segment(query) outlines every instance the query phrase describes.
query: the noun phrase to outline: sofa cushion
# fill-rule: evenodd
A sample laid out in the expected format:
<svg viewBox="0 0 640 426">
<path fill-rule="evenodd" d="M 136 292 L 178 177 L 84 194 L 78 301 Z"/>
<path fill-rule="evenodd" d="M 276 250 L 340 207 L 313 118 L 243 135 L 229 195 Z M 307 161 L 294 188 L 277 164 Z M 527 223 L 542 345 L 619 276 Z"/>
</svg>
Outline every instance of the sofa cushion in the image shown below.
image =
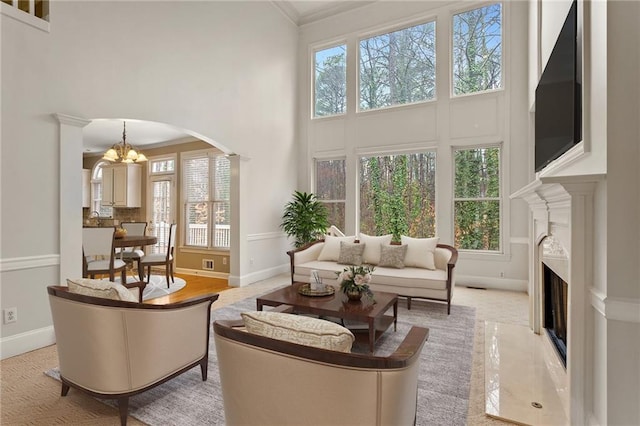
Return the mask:
<svg viewBox="0 0 640 426">
<path fill-rule="evenodd" d="M 404 262 L 406 266 L 410 266 L 434 270 L 436 269 L 435 264 L 434 253 L 440 237 L 428 238 L 414 238 L 406 236 L 401 236 L 401 241 L 402 245 L 407 245 L 407 253 Z"/>
<path fill-rule="evenodd" d="M 340 248 L 339 257 L 337 262 L 338 264 L 355 265 L 361 265 L 363 261 L 363 252 L 365 248 L 365 244 L 361 243 L 349 243 L 344 241 L 340 241 Z"/>
<path fill-rule="evenodd" d="M 355 236 L 338 237 L 326 235 L 325 237 L 325 241 L 317 260 L 326 261 L 338 261 L 339 256 L 340 252 L 340 242 L 342 241 L 350 243 L 355 243 Z"/>
<path fill-rule="evenodd" d="M 386 267 L 390 267 L 400 269 L 405 267 L 405 258 L 407 251 L 407 245 L 381 245 L 380 260 L 377 266 Z"/>
<path fill-rule="evenodd" d="M 393 286 L 398 288 L 397 293 L 403 294 L 401 288 L 405 287 L 412 288 L 420 288 L 438 290 L 446 290 L 447 276 L 447 272 L 439 269 L 434 270 L 412 267 L 406 267 L 402 269 L 383 267 L 377 267 L 370 283 L 374 291 L 377 284 L 388 286 Z"/>
<path fill-rule="evenodd" d="M 363 263 L 372 265 L 376 265 L 380 262 L 381 245 L 389 245 L 392 240 L 392 234 L 385 235 L 381 236 L 371 236 L 361 233 L 360 232 L 359 239 L 360 243 L 366 244 L 363 255 Z"/>
<path fill-rule="evenodd" d="M 133 302 L 138 302 L 138 299 L 133 295 L 134 294 L 121 284 L 103 280 L 81 278 L 79 279 L 67 279 L 67 285 L 70 292 L 84 295 L 109 299 Z"/>
<path fill-rule="evenodd" d="M 355 338 L 351 331 L 340 325 L 329 321 L 286 313 L 263 311 L 250 311 L 241 314 L 247 331 L 254 334 L 293 343 L 341 352 L 350 352 Z"/>
</svg>

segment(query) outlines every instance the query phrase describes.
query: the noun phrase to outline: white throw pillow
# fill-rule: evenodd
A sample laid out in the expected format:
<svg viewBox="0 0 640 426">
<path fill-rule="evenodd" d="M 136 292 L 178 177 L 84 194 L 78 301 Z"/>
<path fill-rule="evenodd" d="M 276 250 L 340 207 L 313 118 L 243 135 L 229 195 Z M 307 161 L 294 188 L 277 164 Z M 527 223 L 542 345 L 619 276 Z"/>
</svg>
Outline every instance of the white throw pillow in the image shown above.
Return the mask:
<svg viewBox="0 0 640 426">
<path fill-rule="evenodd" d="M 361 233 L 360 232 L 359 239 L 360 243 L 366 244 L 363 254 L 363 263 L 367 264 L 376 265 L 380 262 L 381 252 L 381 245 L 389 245 L 392 240 L 392 234 L 385 235 L 381 236 L 371 236 Z"/>
<path fill-rule="evenodd" d="M 355 243 L 355 236 L 338 237 L 332 236 L 327 235 L 322 249 L 319 255 L 317 260 L 322 261 L 338 261 L 340 253 L 340 242 L 343 241 L 349 243 Z"/>
<path fill-rule="evenodd" d="M 401 243 L 408 246 L 404 262 L 405 266 L 409 267 L 410 266 L 434 270 L 436 269 L 435 264 L 435 250 L 439 241 L 439 237 L 429 238 L 414 238 L 406 236 L 401 236 Z"/>
<path fill-rule="evenodd" d="M 270 338 L 308 346 L 349 353 L 355 338 L 351 331 L 340 325 L 332 322 L 315 318 L 279 312 L 259 311 L 241 312 L 246 329 L 250 333 Z"/>
<path fill-rule="evenodd" d="M 81 278 L 79 279 L 67 279 L 68 291 L 74 293 L 90 296 L 123 301 L 138 302 L 138 299 L 125 287 L 121 284 L 103 280 Z"/>
</svg>

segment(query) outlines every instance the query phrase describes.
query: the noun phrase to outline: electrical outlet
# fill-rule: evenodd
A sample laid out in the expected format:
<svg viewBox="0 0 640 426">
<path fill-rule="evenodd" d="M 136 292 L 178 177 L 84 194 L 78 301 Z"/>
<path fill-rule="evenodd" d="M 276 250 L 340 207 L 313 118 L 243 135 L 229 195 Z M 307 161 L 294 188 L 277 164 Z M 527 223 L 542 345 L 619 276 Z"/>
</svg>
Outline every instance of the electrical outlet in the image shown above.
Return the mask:
<svg viewBox="0 0 640 426">
<path fill-rule="evenodd" d="M 17 307 L 10 307 L 12 308 L 7 308 L 3 310 L 4 318 L 4 323 L 7 324 L 17 322 Z"/>
<path fill-rule="evenodd" d="M 222 259 L 223 265 L 227 265 L 227 257 L 223 257 Z"/>
<path fill-rule="evenodd" d="M 505 277 L 504 276 L 504 272 L 501 271 L 499 275 L 500 275 L 501 278 Z"/>
</svg>

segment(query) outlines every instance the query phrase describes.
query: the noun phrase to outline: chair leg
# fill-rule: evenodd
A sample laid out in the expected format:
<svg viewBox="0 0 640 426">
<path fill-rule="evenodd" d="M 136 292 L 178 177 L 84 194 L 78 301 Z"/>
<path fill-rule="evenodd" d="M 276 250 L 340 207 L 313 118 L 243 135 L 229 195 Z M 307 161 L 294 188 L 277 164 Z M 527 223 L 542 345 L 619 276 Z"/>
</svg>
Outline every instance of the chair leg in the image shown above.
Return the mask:
<svg viewBox="0 0 640 426">
<path fill-rule="evenodd" d="M 121 274 L 121 283 L 122 285 L 126 284 L 127 280 L 127 276 L 126 265 L 125 268 L 122 269 Z"/>
<path fill-rule="evenodd" d="M 174 274 L 174 265 L 173 260 L 170 264 L 170 271 L 171 279 L 172 283 L 175 283 Z"/>
<path fill-rule="evenodd" d="M 151 267 L 149 264 L 147 267 L 147 284 L 151 283 L 150 282 L 151 272 Z"/>
<path fill-rule="evenodd" d="M 410 310 L 411 308 L 411 303 L 412 299 L 411 297 L 407 297 L 407 309 Z"/>
<path fill-rule="evenodd" d="M 127 422 L 128 409 L 129 397 L 124 397 L 122 398 L 118 398 L 118 405 L 120 417 L 121 426 L 126 426 Z"/>
<path fill-rule="evenodd" d="M 201 362 L 200 363 L 202 377 L 202 381 L 206 381 L 207 380 L 208 372 L 208 356 L 205 356 Z"/>
<path fill-rule="evenodd" d="M 167 288 L 170 288 L 169 276 L 170 274 L 170 264 L 167 264 L 165 267 L 165 275 L 167 284 Z"/>
<path fill-rule="evenodd" d="M 138 273 L 140 281 L 144 282 L 144 268 L 142 267 L 140 259 L 138 259 L 137 264 Z"/>
</svg>

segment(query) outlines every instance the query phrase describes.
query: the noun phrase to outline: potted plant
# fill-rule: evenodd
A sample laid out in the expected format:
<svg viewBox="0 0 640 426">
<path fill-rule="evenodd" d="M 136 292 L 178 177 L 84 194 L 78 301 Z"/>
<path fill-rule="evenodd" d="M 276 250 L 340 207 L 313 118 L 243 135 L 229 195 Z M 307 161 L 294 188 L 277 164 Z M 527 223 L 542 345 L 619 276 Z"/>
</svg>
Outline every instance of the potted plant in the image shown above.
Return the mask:
<svg viewBox="0 0 640 426">
<path fill-rule="evenodd" d="M 294 244 L 296 248 L 300 247 L 321 237 L 329 226 L 327 208 L 320 202 L 319 202 L 314 194 L 305 192 L 295 191 L 293 194 L 293 200 L 286 204 L 282 218 L 281 228 L 290 237 L 294 237 Z"/>
</svg>

